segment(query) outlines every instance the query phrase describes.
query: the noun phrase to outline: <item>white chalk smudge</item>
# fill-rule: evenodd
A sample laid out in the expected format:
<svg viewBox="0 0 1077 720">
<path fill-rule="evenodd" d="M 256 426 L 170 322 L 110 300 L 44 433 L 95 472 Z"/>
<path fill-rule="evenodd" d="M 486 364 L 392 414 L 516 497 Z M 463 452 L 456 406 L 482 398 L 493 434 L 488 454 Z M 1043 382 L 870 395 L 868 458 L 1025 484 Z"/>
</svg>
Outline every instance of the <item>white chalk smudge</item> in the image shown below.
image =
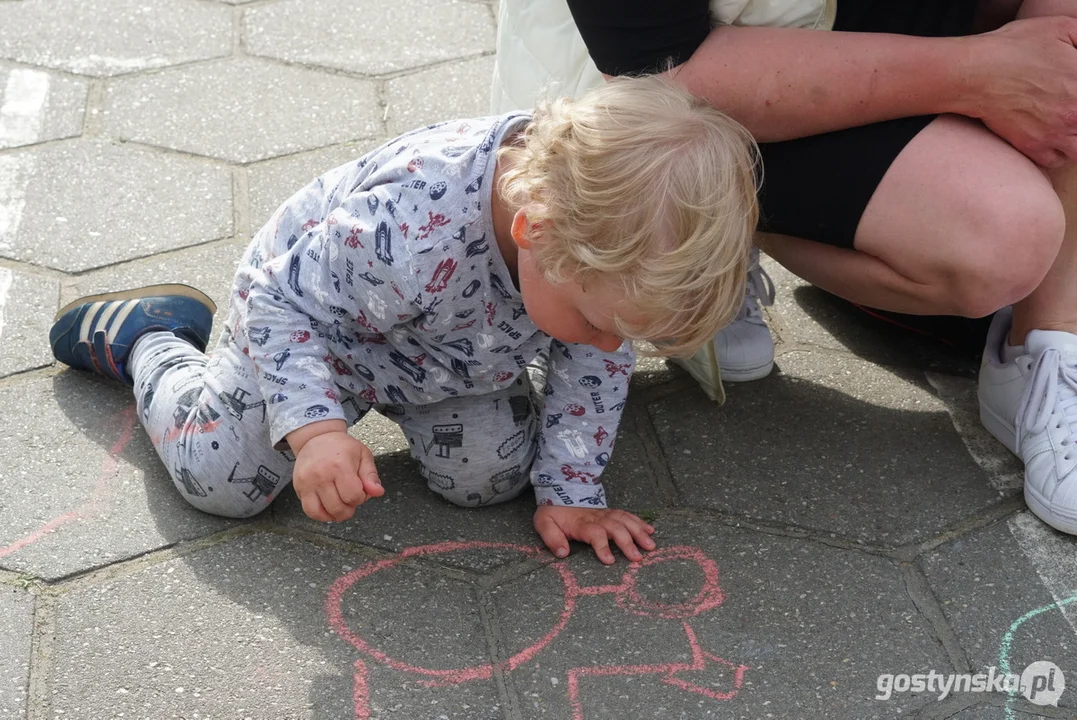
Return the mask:
<svg viewBox="0 0 1077 720">
<path fill-rule="evenodd" d="M 3 97 L 3 103 L 0 107 L 0 145 L 12 146 L 37 142 L 40 136 L 42 120 L 49 89 L 49 76 L 44 72 L 28 69 L 14 69 L 9 73 Z"/>
<path fill-rule="evenodd" d="M 1055 603 L 1073 596 L 1077 591 L 1077 556 L 1074 538 L 1058 533 L 1030 513 L 1021 513 L 1009 519 L 1007 523 L 1011 532 L 1027 559 L 1031 561 L 1046 590 L 1050 593 Z M 1073 630 L 1077 634 L 1077 603 L 1058 607 L 1060 611 Z M 1021 562 L 1015 558 L 1013 562 Z"/>
<path fill-rule="evenodd" d="M 9 292 L 13 281 L 13 273 L 8 269 L 0 267 L 0 340 L 3 336 L 3 332 L 5 316 L 5 311 L 8 299 Z"/>
</svg>

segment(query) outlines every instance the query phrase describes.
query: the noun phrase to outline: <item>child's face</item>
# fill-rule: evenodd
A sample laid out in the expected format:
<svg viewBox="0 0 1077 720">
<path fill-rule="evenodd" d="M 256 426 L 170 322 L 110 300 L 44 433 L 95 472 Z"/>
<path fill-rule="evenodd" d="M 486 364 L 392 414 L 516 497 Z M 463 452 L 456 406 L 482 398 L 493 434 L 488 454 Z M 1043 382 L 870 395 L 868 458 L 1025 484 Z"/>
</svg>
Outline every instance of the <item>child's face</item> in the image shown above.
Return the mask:
<svg viewBox="0 0 1077 720">
<path fill-rule="evenodd" d="M 517 268 L 521 292 L 528 315 L 539 329 L 561 342 L 587 344 L 606 352 L 616 351 L 624 341 L 614 330 L 613 318 L 615 313 L 630 320 L 632 311 L 626 300 L 624 291 L 610 282 L 590 281 L 585 286 L 574 281 L 556 285 L 550 282 L 536 266 L 530 249 L 520 248 L 517 260 Z"/>
</svg>

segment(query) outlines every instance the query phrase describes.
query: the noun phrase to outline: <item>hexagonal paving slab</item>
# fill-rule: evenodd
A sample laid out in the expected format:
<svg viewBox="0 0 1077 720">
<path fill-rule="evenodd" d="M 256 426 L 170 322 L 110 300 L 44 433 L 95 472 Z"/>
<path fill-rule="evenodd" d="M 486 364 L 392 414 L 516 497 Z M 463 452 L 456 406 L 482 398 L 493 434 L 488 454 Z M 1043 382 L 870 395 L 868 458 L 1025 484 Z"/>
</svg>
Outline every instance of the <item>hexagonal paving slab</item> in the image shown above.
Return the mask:
<svg viewBox="0 0 1077 720">
<path fill-rule="evenodd" d="M 206 162 L 100 140 L 76 140 L 34 149 L 26 149 L 0 156 L 0 256 L 71 272 L 81 271 L 232 235 L 231 171 Z"/>
<path fill-rule="evenodd" d="M 488 8 L 481 4 L 447 0 L 400 0 L 390 3 L 368 3 L 361 0 L 341 0 L 330 4 L 309 0 L 284 0 L 248 9 L 244 12 L 243 37 L 245 46 L 252 54 L 278 58 L 292 62 L 323 66 L 361 73 L 378 74 L 408 69 L 450 59 L 468 57 L 495 50 L 494 21 Z"/>
<path fill-rule="evenodd" d="M 135 417 L 133 400 L 128 389 L 84 372 L 66 371 L 60 374 L 4 387 L 0 391 L 0 487 L 5 487 L 0 523 L 0 568 L 26 573 L 50 580 L 118 561 L 182 541 L 198 538 L 242 523 L 195 511 L 180 496 Z"/>
<path fill-rule="evenodd" d="M 14 588 L 0 586 L 0 716 L 13 719 L 26 717 L 25 708 L 28 689 L 34 597 L 28 593 Z"/>
<path fill-rule="evenodd" d="M 250 212 L 250 231 L 252 235 L 256 233 L 278 207 L 300 189 L 327 171 L 347 162 L 355 160 L 381 144 L 378 140 L 346 144 L 253 164 L 248 169 Z"/>
<path fill-rule="evenodd" d="M 247 245 L 246 240 L 221 242 L 207 247 L 192 248 L 161 256 L 157 256 L 82 275 L 66 283 L 62 292 L 62 302 L 66 304 L 80 296 L 121 290 L 146 285 L 166 283 L 184 283 L 196 287 L 209 295 L 217 305 L 217 312 L 214 317 L 214 326 L 209 347 L 214 347 L 227 312 L 235 269 Z"/>
<path fill-rule="evenodd" d="M 389 133 L 395 136 L 421 126 L 449 119 L 477 117 L 490 114 L 488 89 L 490 85 L 494 66 L 494 58 L 490 56 L 445 65 L 390 80 L 386 85 L 386 117 Z"/>
<path fill-rule="evenodd" d="M 0 63 L 0 149 L 29 145 L 39 142 L 81 135 L 87 94 L 87 84 L 85 80 L 67 77 L 41 70 Z"/>
<path fill-rule="evenodd" d="M 1032 662 L 1051 661 L 1067 674 L 1068 686 L 1059 703 L 1070 711 L 1070 717 L 1077 716 L 1077 694 L 1071 690 L 1077 660 L 1077 539 L 1054 531 L 1029 513 L 1021 513 L 970 535 L 957 539 L 921 559 L 920 563 L 974 670 L 993 666 L 1020 674 Z"/>
<path fill-rule="evenodd" d="M 102 0 L 92 3 L 75 0 L 25 0 L 0 6 L 0 57 L 92 76 L 108 76 L 160 67 L 230 54 L 232 49 L 232 12 L 230 8 L 192 0 Z"/>
<path fill-rule="evenodd" d="M 410 564 L 380 568 L 367 579 L 357 577 L 375 558 L 272 534 L 255 534 L 62 596 L 57 607 L 55 656 L 50 701 L 55 714 L 89 720 L 118 717 L 338 718 L 355 717 L 450 718 L 460 720 L 501 718 L 498 693 L 490 679 L 439 688 L 424 687 L 431 675 L 394 669 L 359 649 L 361 644 L 383 654 L 384 660 L 437 672 L 490 663 L 479 607 L 471 587 Z"/>
<path fill-rule="evenodd" d="M 831 353 L 794 352 L 780 357 L 779 371 L 762 381 L 727 385 L 728 403 L 719 407 L 695 388 L 653 402 L 650 410 L 683 504 L 714 508 L 737 516 L 806 528 L 885 545 L 896 545 L 921 540 L 957 521 L 998 502 L 1002 496 L 991 486 L 990 478 L 971 460 L 947 413 L 922 376 L 908 371 L 894 371 L 844 356 L 839 363 Z"/>
<path fill-rule="evenodd" d="M 240 58 L 163 71 L 159 73 L 118 80 L 108 88 L 104 118 L 105 131 L 119 138 L 244 163 L 367 137 L 379 131 L 380 123 L 374 84 L 366 81 L 249 58 Z"/>
<path fill-rule="evenodd" d="M 58 307 L 59 283 L 54 280 L 0 267 L 0 377 L 48 365 L 53 361 L 48 339 L 48 333 L 54 313 Z"/>
<path fill-rule="evenodd" d="M 911 711 L 935 700 L 906 694 L 883 704 L 873 700 L 879 673 L 949 667 L 929 627 L 908 596 L 897 564 L 877 556 L 720 526 L 709 519 L 684 514 L 658 520 L 655 537 L 660 547 L 643 564 L 602 566 L 586 552 L 493 590 L 504 645 L 518 647 L 534 628 L 564 628 L 534 659 L 513 669 L 510 679 L 520 698 L 521 716 L 529 719 L 608 718 L 710 720 L 773 718 L 875 718 L 914 717 Z"/>
</svg>

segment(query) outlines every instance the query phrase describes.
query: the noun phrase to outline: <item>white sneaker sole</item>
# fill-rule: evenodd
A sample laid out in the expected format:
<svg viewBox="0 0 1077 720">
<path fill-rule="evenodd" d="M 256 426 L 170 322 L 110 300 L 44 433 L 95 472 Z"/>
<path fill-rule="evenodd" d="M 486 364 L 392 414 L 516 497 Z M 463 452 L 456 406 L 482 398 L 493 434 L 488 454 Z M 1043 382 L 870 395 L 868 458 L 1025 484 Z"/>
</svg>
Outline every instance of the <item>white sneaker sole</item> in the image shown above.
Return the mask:
<svg viewBox="0 0 1077 720">
<path fill-rule="evenodd" d="M 736 369 L 728 368 L 721 368 L 721 376 L 724 382 L 748 382 L 762 379 L 768 376 L 772 371 L 775 363 L 772 361 L 763 366 L 752 368 Z"/>
<path fill-rule="evenodd" d="M 1077 518 L 1072 518 L 1061 516 L 1051 508 L 1051 503 L 1045 498 L 1026 481 L 1024 485 L 1024 498 L 1029 510 L 1041 520 L 1057 530 L 1072 535 L 1077 535 Z M 1017 455 L 1015 450 L 1016 430 L 1013 424 L 1007 422 L 996 413 L 981 403 L 980 408 L 981 421 L 985 428 L 1011 452 Z"/>
</svg>

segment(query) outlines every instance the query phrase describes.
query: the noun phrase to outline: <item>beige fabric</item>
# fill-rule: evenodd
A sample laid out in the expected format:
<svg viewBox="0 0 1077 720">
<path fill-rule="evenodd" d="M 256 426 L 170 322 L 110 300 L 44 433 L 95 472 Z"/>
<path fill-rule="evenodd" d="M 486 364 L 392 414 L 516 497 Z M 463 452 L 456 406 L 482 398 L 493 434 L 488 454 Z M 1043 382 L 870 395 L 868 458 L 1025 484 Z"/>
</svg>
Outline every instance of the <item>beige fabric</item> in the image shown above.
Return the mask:
<svg viewBox="0 0 1077 720">
<path fill-rule="evenodd" d="M 530 108 L 544 88 L 557 95 L 576 96 L 603 82 L 603 77 L 589 57 L 586 47 L 576 28 L 566 0 L 500 0 L 497 54 L 491 97 L 491 111 L 497 113 Z M 711 0 L 711 14 L 721 24 L 832 29 L 838 0 Z"/>
</svg>

